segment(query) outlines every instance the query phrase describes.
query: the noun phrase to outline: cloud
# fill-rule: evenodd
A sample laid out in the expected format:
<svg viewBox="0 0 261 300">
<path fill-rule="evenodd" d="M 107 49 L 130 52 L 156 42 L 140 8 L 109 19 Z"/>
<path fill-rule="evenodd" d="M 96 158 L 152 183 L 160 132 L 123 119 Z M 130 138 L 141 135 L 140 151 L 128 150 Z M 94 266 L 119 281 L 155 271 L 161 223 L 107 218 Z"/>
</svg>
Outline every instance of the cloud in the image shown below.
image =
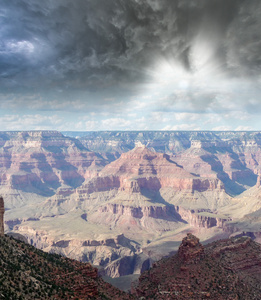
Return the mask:
<svg viewBox="0 0 261 300">
<path fill-rule="evenodd" d="M 40 2 L 36 0 L 22 0 L 18 2 L 4 1 L 1 10 L 0 32 L 1 42 L 0 48 L 1 78 L 14 78 L 17 86 L 29 87 L 36 86 L 47 86 L 59 85 L 63 87 L 97 89 L 101 87 L 107 88 L 124 82 L 136 85 L 149 78 L 149 70 L 155 61 L 163 58 L 169 61 L 174 61 L 188 71 L 198 71 L 211 61 L 232 67 L 236 66 L 243 69 L 251 67 L 259 62 L 260 44 L 255 42 L 254 38 L 260 28 L 259 24 L 258 13 L 260 5 L 258 1 L 253 0 L 250 5 L 244 1 L 233 0 L 228 2 L 224 0 L 212 0 L 211 5 L 206 1 L 188 1 L 180 0 L 176 1 L 166 0 L 143 1 L 100 0 L 96 1 L 88 0 L 71 1 L 67 0 L 45 1 Z M 242 35 L 234 34 L 238 27 L 242 30 Z M 250 19 L 245 22 L 245 17 L 251 13 Z M 249 37 L 249 24 L 253 32 Z"/>
<path fill-rule="evenodd" d="M 179 121 L 183 120 L 190 121 L 195 121 L 199 120 L 202 116 L 200 114 L 190 113 L 176 113 L 175 116 L 176 120 Z"/>
<path fill-rule="evenodd" d="M 234 129 L 232 127 L 227 125 L 228 126 L 224 125 L 220 125 L 222 126 L 217 126 L 211 129 L 214 131 L 229 131 Z"/>
<path fill-rule="evenodd" d="M 185 131 L 189 130 L 196 131 L 201 130 L 201 127 L 197 124 L 189 124 L 186 123 L 182 124 L 172 126 L 170 125 L 165 126 L 162 130 L 175 130 L 173 131 L 178 130 Z"/>
<path fill-rule="evenodd" d="M 121 118 L 110 118 L 102 121 L 102 127 L 106 130 L 112 130 L 124 128 L 129 127 L 131 125 L 131 121 Z"/>
<path fill-rule="evenodd" d="M 45 116 L 37 114 L 33 115 L 20 115 L 16 114 L 18 115 L 5 115 L 1 117 L 0 118 L 0 122 L 1 130 L 32 130 L 33 127 L 35 131 L 36 130 L 43 130 L 57 128 L 61 125 L 63 120 L 59 117 L 56 115 L 49 116 Z"/>
<path fill-rule="evenodd" d="M 85 125 L 85 129 L 83 129 L 87 131 L 92 130 L 98 130 L 96 129 L 100 126 L 99 125 L 97 121 L 88 121 L 83 125 Z"/>
<path fill-rule="evenodd" d="M 39 2 L 38 0 L 3 1 L 0 8 L 0 116 L 15 114 L 17 120 L 11 125 L 15 128 L 24 125 L 18 120 L 24 116 L 42 116 L 42 123 L 35 122 L 34 118 L 28 117 L 32 126 L 84 129 L 119 129 L 204 128 L 228 126 L 233 129 L 242 126 L 256 127 L 253 122 L 261 111 L 260 87 L 261 79 L 261 40 L 260 25 L 261 4 L 259 0 L 194 0 L 131 0 L 127 1 L 119 0 L 48 0 Z M 48 121 L 51 115 L 56 115 L 64 124 L 55 124 L 54 120 Z"/>
<path fill-rule="evenodd" d="M 237 126 L 239 127 L 235 128 L 235 131 L 250 131 L 254 130 L 253 127 L 249 126 Z"/>
<path fill-rule="evenodd" d="M 227 31 L 227 61 L 229 66 L 233 68 L 242 75 L 248 74 L 250 75 L 254 75 L 258 74 L 260 77 L 261 65 L 261 57 L 260 53 L 261 45 L 261 34 L 260 30 L 261 22 L 260 18 L 261 10 L 261 5 L 260 1 L 256 0 L 250 1 L 244 1 L 240 7 L 237 17 L 233 20 Z"/>
</svg>

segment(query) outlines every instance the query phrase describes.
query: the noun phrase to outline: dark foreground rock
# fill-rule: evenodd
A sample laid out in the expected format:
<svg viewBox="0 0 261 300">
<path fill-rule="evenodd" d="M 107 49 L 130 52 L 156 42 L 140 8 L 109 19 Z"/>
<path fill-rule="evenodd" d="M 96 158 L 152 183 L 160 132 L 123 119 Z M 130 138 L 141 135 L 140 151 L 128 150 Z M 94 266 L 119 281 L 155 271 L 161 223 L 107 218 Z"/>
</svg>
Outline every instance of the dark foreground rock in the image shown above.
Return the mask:
<svg viewBox="0 0 261 300">
<path fill-rule="evenodd" d="M 109 284 L 103 281 L 98 275 L 97 269 L 93 267 L 88 263 L 83 263 L 54 254 L 48 254 L 29 245 L 6 236 L 0 237 L 0 299 L 94 299 L 133 299 L 131 296 L 121 291 Z"/>
<path fill-rule="evenodd" d="M 248 237 L 243 237 L 218 241 L 203 247 L 195 236 L 189 234 L 183 240 L 181 245 L 177 254 L 170 258 L 164 259 L 154 264 L 152 269 L 143 273 L 136 288 L 133 287 L 133 292 L 137 298 L 144 299 L 212 299 L 233 300 L 240 299 L 244 300 L 251 299 L 261 299 L 261 245 L 254 242 Z"/>
</svg>

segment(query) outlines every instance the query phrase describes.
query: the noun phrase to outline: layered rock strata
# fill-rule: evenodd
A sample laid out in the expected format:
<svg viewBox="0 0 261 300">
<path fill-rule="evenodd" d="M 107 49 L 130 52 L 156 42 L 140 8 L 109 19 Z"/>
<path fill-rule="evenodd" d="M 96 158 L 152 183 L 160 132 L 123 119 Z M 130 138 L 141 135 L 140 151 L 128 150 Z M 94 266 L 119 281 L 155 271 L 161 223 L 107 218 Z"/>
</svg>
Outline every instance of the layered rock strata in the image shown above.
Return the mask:
<svg viewBox="0 0 261 300">
<path fill-rule="evenodd" d="M 0 187 L 4 193 L 34 193 L 43 196 L 50 196 L 55 194 L 57 190 L 65 188 L 75 188 L 81 185 L 85 179 L 96 175 L 98 171 L 107 163 L 100 155 L 89 151 L 76 139 L 65 137 L 60 133 L 56 131 L 30 131 L 26 132 L 0 132 Z M 7 197 L 8 206 L 19 206 L 18 201 L 12 205 L 12 201 Z"/>
<path fill-rule="evenodd" d="M 115 238 L 123 233 L 128 238 L 143 247 L 147 245 L 147 241 L 156 247 L 160 258 L 160 250 L 165 255 L 174 250 L 169 247 L 173 240 L 180 241 L 179 232 L 189 230 L 206 233 L 206 239 L 223 236 L 248 234 L 260 240 L 260 178 L 254 188 L 261 164 L 261 135 L 257 132 L 113 132 L 88 133 L 88 138 L 77 139 L 66 137 L 59 132 L 38 131 L 34 132 L 0 132 L 0 193 L 4 196 L 6 204 L 6 226 L 25 233 L 31 243 L 48 251 L 55 251 L 81 259 L 103 264 L 104 269 L 110 266 L 110 274 L 127 274 L 121 271 L 121 256 L 128 255 L 133 263 L 133 253 L 130 249 L 119 246 L 111 247 Z M 239 194 L 246 189 L 248 190 L 238 198 L 227 196 Z M 100 238 L 100 230 L 110 232 Z M 166 246 L 165 251 L 161 250 L 161 245 Z M 141 142 L 147 146 L 142 146 L 137 142 Z M 79 218 L 82 222 L 76 226 Z M 98 151 L 99 154 L 90 151 Z"/>
<path fill-rule="evenodd" d="M 196 210 L 192 209 L 188 209 L 181 207 L 177 206 L 176 209 L 177 213 L 179 213 L 181 217 L 189 223 L 192 227 L 201 228 L 205 228 L 218 227 L 223 228 L 226 222 L 231 221 L 231 219 L 232 218 L 219 215 L 212 213 L 210 209 L 198 209 Z"/>
<path fill-rule="evenodd" d="M 144 146 L 138 146 L 127 153 L 123 153 L 119 159 L 107 165 L 98 175 L 98 177 L 94 178 L 85 184 L 84 188 L 84 192 L 87 193 L 97 192 L 106 190 L 115 189 L 129 193 L 139 193 L 143 190 L 158 191 L 162 188 L 170 188 L 176 191 L 187 191 L 192 192 L 197 191 L 202 192 L 207 190 L 222 189 L 222 184 L 218 179 L 204 178 L 197 177 L 186 171 L 182 167 L 171 161 L 169 155 L 153 152 L 148 149 Z"/>
<path fill-rule="evenodd" d="M 226 185 L 226 190 L 234 195 L 242 193 L 246 189 L 254 185 L 256 179 L 256 175 L 260 173 L 261 167 L 261 136 L 260 132 L 211 132 L 197 131 L 177 132 L 173 131 L 141 132 L 128 132 L 91 132 L 81 133 L 81 142 L 89 149 L 102 153 L 106 152 L 107 157 L 111 156 L 114 161 L 120 154 L 128 151 L 138 143 L 141 142 L 151 149 L 172 155 L 174 160 L 181 165 L 188 171 L 204 177 L 218 178 Z"/>
<path fill-rule="evenodd" d="M 217 179 L 197 177 L 186 171 L 170 159 L 169 155 L 154 152 L 139 144 L 132 150 L 126 153 L 123 153 L 119 159 L 107 165 L 96 177 L 89 180 L 77 190 L 79 195 L 98 194 L 102 192 L 115 191 L 114 196 L 106 203 L 101 205 L 89 216 L 89 221 L 101 224 L 106 224 L 112 227 L 120 226 L 124 233 L 130 232 L 129 227 L 138 232 L 143 228 L 147 231 L 162 232 L 172 230 L 179 227 L 181 223 L 189 222 L 193 227 L 197 223 L 199 227 L 207 227 L 219 226 L 223 221 L 214 217 L 201 217 L 193 211 L 189 212 L 184 209 L 180 206 L 170 203 L 168 196 L 163 197 L 161 191 L 169 189 L 177 197 L 181 198 L 187 195 L 194 195 L 195 192 L 199 193 L 224 190 L 221 182 Z"/>
</svg>

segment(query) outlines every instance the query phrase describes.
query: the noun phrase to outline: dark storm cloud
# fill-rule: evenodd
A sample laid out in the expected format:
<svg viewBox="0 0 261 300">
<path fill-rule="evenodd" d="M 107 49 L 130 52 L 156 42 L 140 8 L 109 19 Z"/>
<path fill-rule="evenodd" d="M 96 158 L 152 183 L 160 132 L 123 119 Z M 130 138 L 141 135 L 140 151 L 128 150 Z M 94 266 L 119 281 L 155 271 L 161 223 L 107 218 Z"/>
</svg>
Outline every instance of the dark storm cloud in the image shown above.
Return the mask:
<svg viewBox="0 0 261 300">
<path fill-rule="evenodd" d="M 185 69 L 192 72 L 195 68 L 193 49 L 194 44 L 206 40 L 213 45 L 213 54 L 210 58 L 218 61 L 225 70 L 240 71 L 244 74 L 248 74 L 253 68 L 259 73 L 261 45 L 260 21 L 258 17 L 261 5 L 259 0 L 246 1 L 242 0 L 176 0 L 47 0 L 43 1 L 35 0 L 3 0 L 0 9 L 0 83 L 2 87 L 36 87 L 40 86 L 97 89 L 98 87 L 109 88 L 121 83 L 137 84 L 148 76 L 147 69 L 156 61 L 162 58 L 171 61 L 176 61 Z M 204 56 L 204 50 L 200 55 Z"/>
<path fill-rule="evenodd" d="M 228 30 L 227 38 L 228 46 L 228 62 L 231 67 L 236 69 L 241 72 L 246 72 L 249 74 L 260 74 L 261 68 L 261 17 L 261 2 L 257 0 L 251 1 L 245 1 L 239 10 L 237 17 L 233 21 L 231 25 Z"/>
</svg>

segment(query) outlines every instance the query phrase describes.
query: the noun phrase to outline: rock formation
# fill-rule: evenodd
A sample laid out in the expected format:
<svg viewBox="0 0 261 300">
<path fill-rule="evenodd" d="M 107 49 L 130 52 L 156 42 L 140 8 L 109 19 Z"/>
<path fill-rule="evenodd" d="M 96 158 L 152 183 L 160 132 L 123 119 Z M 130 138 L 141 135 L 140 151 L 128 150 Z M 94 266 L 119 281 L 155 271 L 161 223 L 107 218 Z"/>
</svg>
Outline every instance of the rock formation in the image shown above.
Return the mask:
<svg viewBox="0 0 261 300">
<path fill-rule="evenodd" d="M 254 242 L 249 238 L 245 237 L 223 240 L 215 242 L 203 247 L 195 236 L 189 234 L 183 240 L 180 246 L 178 253 L 170 258 L 166 258 L 154 264 L 152 269 L 143 273 L 139 279 L 138 285 L 133 287 L 133 292 L 137 298 L 154 299 L 227 299 L 255 299 L 257 300 L 261 298 L 261 245 Z"/>
<path fill-rule="evenodd" d="M 204 249 L 202 245 L 200 244 L 199 239 L 190 233 L 187 233 L 187 236 L 183 239 L 178 251 L 178 256 L 182 263 L 195 262 L 202 259 L 204 256 Z"/>
<path fill-rule="evenodd" d="M 190 209 L 177 206 L 176 210 L 182 218 L 188 222 L 192 227 L 197 228 L 211 228 L 217 226 L 215 227 L 223 228 L 224 224 L 229 221 L 231 221 L 231 218 L 227 216 L 223 215 L 223 216 L 212 212 L 210 209 Z"/>
<path fill-rule="evenodd" d="M 230 199 L 225 194 L 222 184 L 218 179 L 197 177 L 188 172 L 171 160 L 169 155 L 158 153 L 151 151 L 143 145 L 138 145 L 132 150 L 122 154 L 120 158 L 113 162 L 105 166 L 98 176 L 89 180 L 76 191 L 81 195 L 88 194 L 96 194 L 108 192 L 114 193 L 112 198 L 104 204 L 101 203 L 97 210 L 90 215 L 89 220 L 96 223 L 111 225 L 111 227 L 120 226 L 124 232 L 130 228 L 136 232 L 143 228 L 148 231 L 166 231 L 177 228 L 182 220 L 190 223 L 191 225 L 198 224 L 198 227 L 209 227 L 218 226 L 223 222 L 214 216 L 208 218 L 195 214 L 193 210 L 188 209 L 188 207 L 202 208 L 203 213 L 208 208 L 216 208 L 223 205 Z M 220 196 L 222 192 L 226 199 L 223 204 Z M 194 220 L 193 222 L 189 214 L 190 210 Z M 161 225 L 157 224 L 158 220 L 162 220 Z M 207 195 L 209 203 L 206 205 L 206 200 Z M 186 198 L 186 204 L 182 201 Z M 206 195 L 204 198 L 200 195 Z"/>
<path fill-rule="evenodd" d="M 53 195 L 61 189 L 71 189 L 81 185 L 86 178 L 96 175 L 97 171 L 106 165 L 106 161 L 98 154 L 88 151 L 78 140 L 64 136 L 60 133 L 56 131 L 30 131 L 26 132 L 0 132 L 0 189 L 3 195 L 12 193 L 12 197 L 5 197 L 5 202 L 10 207 L 18 207 L 24 205 L 21 199 L 25 193 L 33 193 L 43 197 Z"/>
<path fill-rule="evenodd" d="M 173 155 L 173 159 L 188 171 L 204 177 L 217 178 L 223 181 L 227 190 L 233 194 L 238 194 L 255 184 L 256 178 L 256 174 L 259 174 L 261 169 L 261 136 L 260 132 L 206 132 L 202 131 L 180 132 L 168 132 L 164 131 L 150 132 L 110 132 L 90 132 L 82 133 L 80 140 L 88 149 L 102 153 L 108 157 L 108 153 L 115 158 L 135 147 L 138 142 L 142 142 L 147 147 L 156 151 L 166 153 Z"/>
<path fill-rule="evenodd" d="M 193 194 L 195 192 L 201 192 L 218 190 L 219 192 L 224 191 L 221 181 L 219 179 L 207 178 L 196 176 L 188 172 L 174 162 L 170 160 L 170 155 L 153 152 L 144 146 L 140 147 L 138 146 L 127 153 L 123 153 L 119 159 L 105 166 L 103 170 L 99 172 L 97 177 L 92 178 L 82 185 L 77 191 L 80 194 L 89 194 L 97 192 L 102 192 L 112 190 L 116 190 L 120 192 L 124 192 L 129 195 L 139 194 L 148 194 L 147 191 L 151 193 L 157 193 L 163 189 L 170 189 L 176 193 L 182 192 L 183 193 Z"/>
<path fill-rule="evenodd" d="M 0 197 L 0 236 L 3 236 L 4 234 L 4 213 L 5 211 L 4 206 L 4 202 L 3 197 Z"/>
</svg>

